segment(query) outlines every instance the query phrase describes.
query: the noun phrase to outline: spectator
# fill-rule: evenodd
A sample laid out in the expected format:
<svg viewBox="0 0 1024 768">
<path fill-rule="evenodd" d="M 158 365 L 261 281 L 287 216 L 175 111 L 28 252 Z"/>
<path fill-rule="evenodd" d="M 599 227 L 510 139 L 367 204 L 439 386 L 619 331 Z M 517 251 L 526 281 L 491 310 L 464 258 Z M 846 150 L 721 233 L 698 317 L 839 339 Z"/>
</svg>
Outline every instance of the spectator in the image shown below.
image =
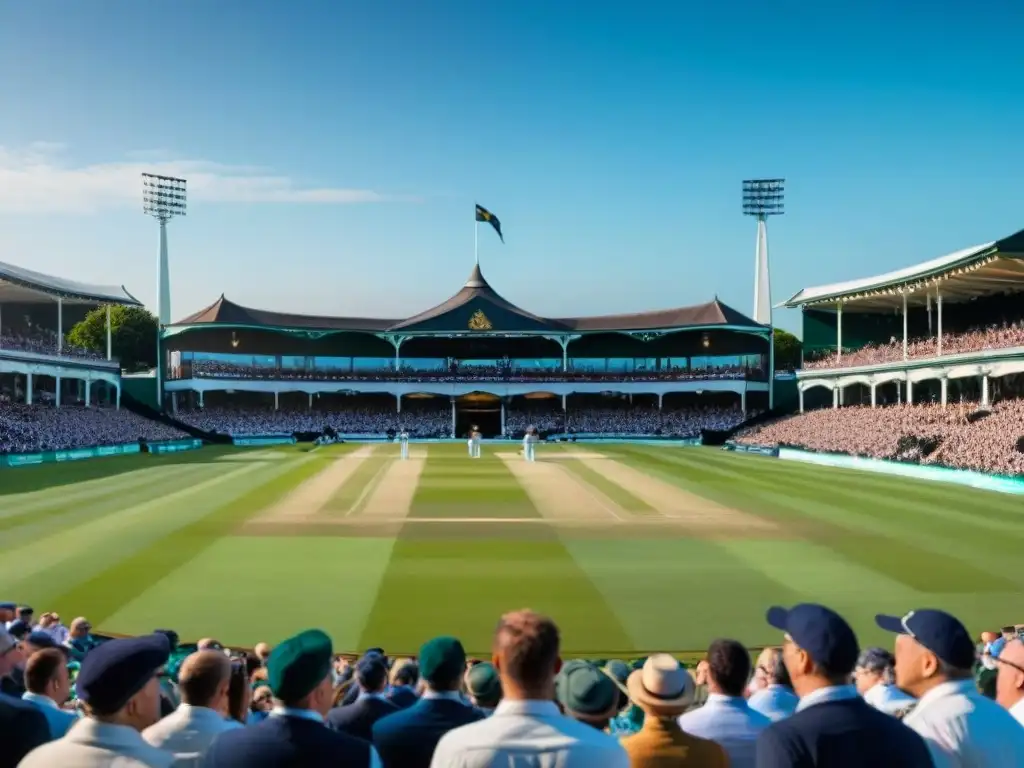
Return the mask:
<svg viewBox="0 0 1024 768">
<path fill-rule="evenodd" d="M 756 738 L 772 723 L 768 717 L 750 708 L 743 695 L 751 674 L 750 654 L 742 644 L 734 640 L 721 639 L 713 642 L 708 650 L 708 699 L 703 707 L 683 714 L 678 720 L 682 730 L 693 735 L 717 742 L 724 748 L 729 758 L 730 768 L 754 768 Z"/>
<path fill-rule="evenodd" d="M 271 690 L 267 684 L 254 683 L 254 687 L 251 694 L 250 706 L 250 710 L 246 720 L 246 724 L 255 724 L 262 721 L 269 714 L 273 707 L 273 698 Z"/>
<path fill-rule="evenodd" d="M 467 672 L 465 678 L 466 688 L 472 703 L 486 716 L 492 715 L 502 698 L 502 691 L 500 677 L 497 670 L 491 662 L 481 662 L 471 667 Z"/>
<path fill-rule="evenodd" d="M 78 697 L 85 705 L 87 716 L 71 728 L 64 737 L 33 750 L 21 763 L 22 768 L 51 768 L 55 766 L 93 766 L 124 765 L 166 768 L 175 762 L 172 754 L 153 747 L 142 738 L 141 732 L 158 721 L 160 692 L 157 673 L 168 661 L 169 647 L 165 635 L 151 635 L 143 637 L 110 641 L 96 647 L 84 660 L 76 682 Z"/>
<path fill-rule="evenodd" d="M 610 677 L 619 690 L 619 696 L 617 704 L 617 715 L 613 717 L 608 730 L 609 734 L 620 738 L 638 733 L 643 723 L 643 711 L 630 700 L 626 686 L 629 677 L 633 669 L 627 664 L 620 660 L 609 660 L 603 668 L 603 672 Z"/>
<path fill-rule="evenodd" d="M 1013 639 L 1006 644 L 996 658 L 999 670 L 996 685 L 996 700 L 1002 706 L 1020 723 L 1024 726 L 1024 643 L 1019 639 Z"/>
<path fill-rule="evenodd" d="M 768 717 L 773 723 L 792 715 L 796 710 L 799 699 L 793 691 L 789 675 L 783 660 L 782 650 L 778 648 L 765 648 L 759 656 L 756 671 L 763 679 L 762 686 L 751 695 L 748 701 L 750 708 Z"/>
<path fill-rule="evenodd" d="M 557 627 L 551 620 L 530 611 L 519 611 L 503 615 L 496 632 L 493 645 L 493 661 L 501 677 L 503 699 L 490 718 L 452 731 L 440 740 L 432 764 L 435 768 L 468 768 L 514 763 L 524 766 L 558 765 L 562 768 L 625 768 L 629 763 L 626 753 L 612 737 L 560 714 L 554 702 L 554 681 L 560 667 L 559 651 L 560 639 Z"/>
<path fill-rule="evenodd" d="M 6 629 L 0 629 L 0 693 L 1 693 L 19 700 L 25 691 L 23 683 L 24 654 L 21 645 Z"/>
<path fill-rule="evenodd" d="M 693 703 L 695 683 L 686 670 L 672 657 L 666 654 L 656 654 L 646 660 L 641 670 L 633 671 L 627 681 L 628 696 L 644 713 L 643 726 L 639 732 L 623 739 L 622 744 L 633 768 L 659 768 L 670 766 L 702 768 L 726 768 L 729 763 L 724 749 L 719 744 L 684 732 L 679 725 L 679 717 Z"/>
<path fill-rule="evenodd" d="M 283 642 L 272 650 L 267 662 L 268 678 L 271 690 L 278 704 L 268 718 L 253 726 L 227 731 L 216 738 L 206 754 L 204 765 L 210 768 L 287 768 L 294 766 L 341 765 L 359 767 L 381 765 L 376 753 L 369 743 L 324 727 L 324 719 L 330 708 L 333 694 L 331 672 L 333 653 L 330 637 L 318 630 L 308 630 Z"/>
<path fill-rule="evenodd" d="M 67 638 L 64 644 L 69 651 L 70 660 L 81 662 L 89 651 L 95 647 L 96 643 L 91 634 L 92 625 L 85 617 L 77 617 L 72 621 Z"/>
<path fill-rule="evenodd" d="M 24 756 L 37 747 L 47 742 L 52 738 L 48 721 L 37 705 L 0 692 L 0 768 L 15 768 Z M 5 680 L 13 668 L 15 663 L 20 663 L 21 653 L 17 641 L 4 628 L 0 626 L 0 680 Z"/>
<path fill-rule="evenodd" d="M 773 607 L 767 613 L 768 623 L 784 633 L 783 656 L 795 691 L 800 698 L 796 714 L 774 723 L 759 736 L 756 747 L 758 768 L 847 768 L 932 768 L 931 756 L 922 739 L 899 721 L 874 709 L 864 702 L 849 681 L 859 654 L 858 642 L 854 632 L 842 617 L 824 606 L 802 603 L 791 609 Z"/>
<path fill-rule="evenodd" d="M 857 689 L 867 703 L 885 713 L 899 717 L 904 717 L 917 702 L 914 698 L 904 693 L 895 686 L 895 659 L 892 654 L 880 648 L 869 648 L 861 653 L 855 669 L 854 678 Z"/>
<path fill-rule="evenodd" d="M 213 740 L 222 732 L 242 726 L 228 717 L 228 695 L 231 673 L 231 661 L 222 653 L 211 651 L 197 651 L 185 659 L 179 672 L 178 683 L 182 702 L 176 710 L 145 730 L 143 736 L 152 746 L 174 753 L 176 767 L 198 766 Z"/>
<path fill-rule="evenodd" d="M 466 654 L 460 641 L 452 637 L 437 637 L 421 646 L 418 658 L 421 681 L 425 688 L 421 699 L 413 705 L 376 722 L 373 727 L 373 741 L 380 752 L 385 768 L 425 768 L 430 765 L 440 741 L 450 731 L 481 719 L 482 715 L 462 699 L 460 689 L 466 665 Z"/>
<path fill-rule="evenodd" d="M 912 611 L 903 617 L 879 615 L 875 618 L 881 629 L 898 634 L 895 645 L 896 684 L 919 701 L 903 722 L 924 737 L 937 765 L 951 764 L 970 768 L 992 766 L 1024 765 L 1024 728 L 1004 709 L 978 692 L 973 681 L 974 644 L 966 629 L 956 618 L 942 611 L 927 609 Z"/>
<path fill-rule="evenodd" d="M 69 631 L 61 622 L 59 614 L 52 612 L 48 612 L 41 615 L 39 624 L 33 628 L 36 631 L 46 632 L 59 645 L 65 645 L 69 635 Z"/>
<path fill-rule="evenodd" d="M 419 680 L 419 670 L 416 662 L 411 659 L 399 659 L 393 664 L 390 675 L 391 686 L 388 695 L 388 699 L 399 708 L 403 709 L 413 705 L 418 699 L 415 689 Z"/>
<path fill-rule="evenodd" d="M 372 655 L 361 660 L 356 668 L 355 677 L 359 690 L 359 697 L 354 703 L 334 708 L 327 715 L 327 725 L 334 730 L 369 741 L 372 737 L 372 729 L 375 722 L 388 715 L 399 711 L 399 707 L 387 699 L 385 695 L 388 683 L 388 670 L 382 656 Z"/>
<path fill-rule="evenodd" d="M 60 739 L 78 719 L 73 713 L 64 711 L 61 707 L 66 703 L 70 695 L 71 687 L 65 654 L 56 648 L 46 648 L 32 654 L 27 661 L 25 669 L 26 692 L 22 696 L 23 700 L 30 702 L 39 707 L 47 721 L 52 739 Z"/>
<path fill-rule="evenodd" d="M 229 718 L 240 725 L 247 725 L 250 720 L 249 716 L 252 692 L 245 658 L 236 657 L 231 659 L 231 669 L 228 693 L 228 701 L 227 712 Z"/>
<path fill-rule="evenodd" d="M 619 692 L 613 680 L 594 665 L 586 661 L 578 660 L 565 663 L 556 678 L 556 691 L 557 699 L 565 715 L 601 731 L 605 731 L 618 708 Z"/>
<path fill-rule="evenodd" d="M 10 624 L 17 619 L 17 604 L 13 602 L 0 602 L 0 628 L 9 629 Z"/>
</svg>

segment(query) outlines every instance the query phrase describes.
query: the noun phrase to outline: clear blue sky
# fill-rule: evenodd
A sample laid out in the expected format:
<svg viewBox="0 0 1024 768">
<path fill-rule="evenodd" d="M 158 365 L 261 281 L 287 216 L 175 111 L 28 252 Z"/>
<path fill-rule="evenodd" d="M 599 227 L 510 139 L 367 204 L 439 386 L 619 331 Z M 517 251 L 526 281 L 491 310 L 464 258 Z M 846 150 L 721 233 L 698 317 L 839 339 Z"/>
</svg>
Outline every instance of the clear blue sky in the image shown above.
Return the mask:
<svg viewBox="0 0 1024 768">
<path fill-rule="evenodd" d="M 456 291 L 473 265 L 473 201 L 489 206 L 503 221 L 507 244 L 481 229 L 481 261 L 488 278 L 506 297 L 539 314 L 562 315 L 651 309 L 696 303 L 717 296 L 746 313 L 752 312 L 754 223 L 739 214 L 742 178 L 786 176 L 788 214 L 770 224 L 773 299 L 779 301 L 802 287 L 886 271 L 1024 228 L 1021 194 L 1024 50 L 1017 43 L 1024 7 L 1013 3 L 891 3 L 646 3 L 521 0 L 506 3 L 395 1 L 184 0 L 177 2 L 39 0 L 3 5 L 0 38 L 0 260 L 85 280 L 122 283 L 150 305 L 155 298 L 157 227 L 140 212 L 138 173 L 147 169 L 184 174 L 190 181 L 190 214 L 171 224 L 173 315 L 178 318 L 225 294 L 253 306 L 315 313 L 401 315 L 423 310 Z M 798 315 L 780 312 L 778 324 L 796 330 Z"/>
</svg>

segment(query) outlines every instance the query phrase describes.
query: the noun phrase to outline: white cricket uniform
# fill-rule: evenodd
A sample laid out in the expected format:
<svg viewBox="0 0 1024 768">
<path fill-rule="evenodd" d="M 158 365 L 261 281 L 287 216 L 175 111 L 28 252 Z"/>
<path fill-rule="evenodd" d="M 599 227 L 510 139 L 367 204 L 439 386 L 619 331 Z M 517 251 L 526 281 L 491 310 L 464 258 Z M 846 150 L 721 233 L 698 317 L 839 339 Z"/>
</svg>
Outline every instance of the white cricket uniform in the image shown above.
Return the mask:
<svg viewBox="0 0 1024 768">
<path fill-rule="evenodd" d="M 470 458 L 474 458 L 474 441 L 472 435 L 467 439 L 468 454 Z"/>
<path fill-rule="evenodd" d="M 481 458 L 481 435 L 478 431 L 473 434 L 472 440 L 473 458 Z"/>
<path fill-rule="evenodd" d="M 401 459 L 409 459 L 409 434 L 404 430 L 399 437 L 400 443 Z"/>
<path fill-rule="evenodd" d="M 532 437 L 530 434 L 526 434 L 523 439 L 523 456 L 525 461 L 531 461 Z"/>
</svg>

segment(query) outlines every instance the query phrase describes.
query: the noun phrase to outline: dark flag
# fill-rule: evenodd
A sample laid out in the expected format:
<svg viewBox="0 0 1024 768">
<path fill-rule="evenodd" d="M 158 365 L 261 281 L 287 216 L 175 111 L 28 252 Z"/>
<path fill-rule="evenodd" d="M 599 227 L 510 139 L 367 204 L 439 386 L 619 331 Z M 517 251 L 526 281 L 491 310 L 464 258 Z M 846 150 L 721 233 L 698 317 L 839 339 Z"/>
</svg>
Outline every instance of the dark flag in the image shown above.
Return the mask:
<svg viewBox="0 0 1024 768">
<path fill-rule="evenodd" d="M 477 203 L 475 209 L 475 217 L 477 222 L 485 222 L 490 223 L 499 236 L 502 242 L 504 242 L 500 221 L 495 215 Z"/>
</svg>

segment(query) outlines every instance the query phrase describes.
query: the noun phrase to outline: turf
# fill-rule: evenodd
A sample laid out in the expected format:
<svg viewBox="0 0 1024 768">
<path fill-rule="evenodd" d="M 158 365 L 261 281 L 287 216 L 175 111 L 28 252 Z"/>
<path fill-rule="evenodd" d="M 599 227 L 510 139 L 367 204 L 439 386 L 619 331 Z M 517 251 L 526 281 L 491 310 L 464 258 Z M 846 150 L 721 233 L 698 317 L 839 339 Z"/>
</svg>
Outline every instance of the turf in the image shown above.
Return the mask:
<svg viewBox="0 0 1024 768">
<path fill-rule="evenodd" d="M 210 635 L 235 646 L 277 640 L 303 627 L 320 626 L 331 633 L 340 651 L 381 645 L 395 653 L 412 652 L 432 634 L 460 635 L 471 653 L 487 653 L 492 629 L 502 611 L 528 606 L 552 614 L 561 626 L 566 654 L 624 655 L 656 650 L 699 650 L 716 636 L 733 636 L 752 646 L 779 641 L 762 619 L 767 606 L 813 599 L 834 606 L 854 622 L 863 643 L 891 643 L 870 621 L 875 612 L 938 606 L 955 612 L 976 632 L 1011 622 L 1024 592 L 1015 576 L 1024 539 L 1024 506 L 1019 498 L 966 488 L 694 448 L 618 444 L 587 447 L 686 494 L 744 514 L 759 526 L 703 529 L 669 517 L 601 473 L 599 463 L 581 463 L 568 449 L 539 446 L 538 458 L 567 484 L 541 500 L 518 473 L 514 448 L 484 445 L 484 458 L 471 461 L 460 444 L 417 446 L 423 468 L 404 502 L 386 494 L 398 447 L 381 445 L 328 494 L 322 508 L 292 512 L 307 519 L 267 523 L 266 516 L 336 462 L 345 460 L 352 447 L 247 449 L 213 448 L 166 456 L 143 455 L 0 470 L 0 596 L 71 616 L 87 615 L 100 630 L 129 634 L 171 625 L 187 640 Z M 588 508 L 584 485 L 616 505 L 624 522 Z M 557 517 L 572 507 L 591 518 Z"/>
</svg>

